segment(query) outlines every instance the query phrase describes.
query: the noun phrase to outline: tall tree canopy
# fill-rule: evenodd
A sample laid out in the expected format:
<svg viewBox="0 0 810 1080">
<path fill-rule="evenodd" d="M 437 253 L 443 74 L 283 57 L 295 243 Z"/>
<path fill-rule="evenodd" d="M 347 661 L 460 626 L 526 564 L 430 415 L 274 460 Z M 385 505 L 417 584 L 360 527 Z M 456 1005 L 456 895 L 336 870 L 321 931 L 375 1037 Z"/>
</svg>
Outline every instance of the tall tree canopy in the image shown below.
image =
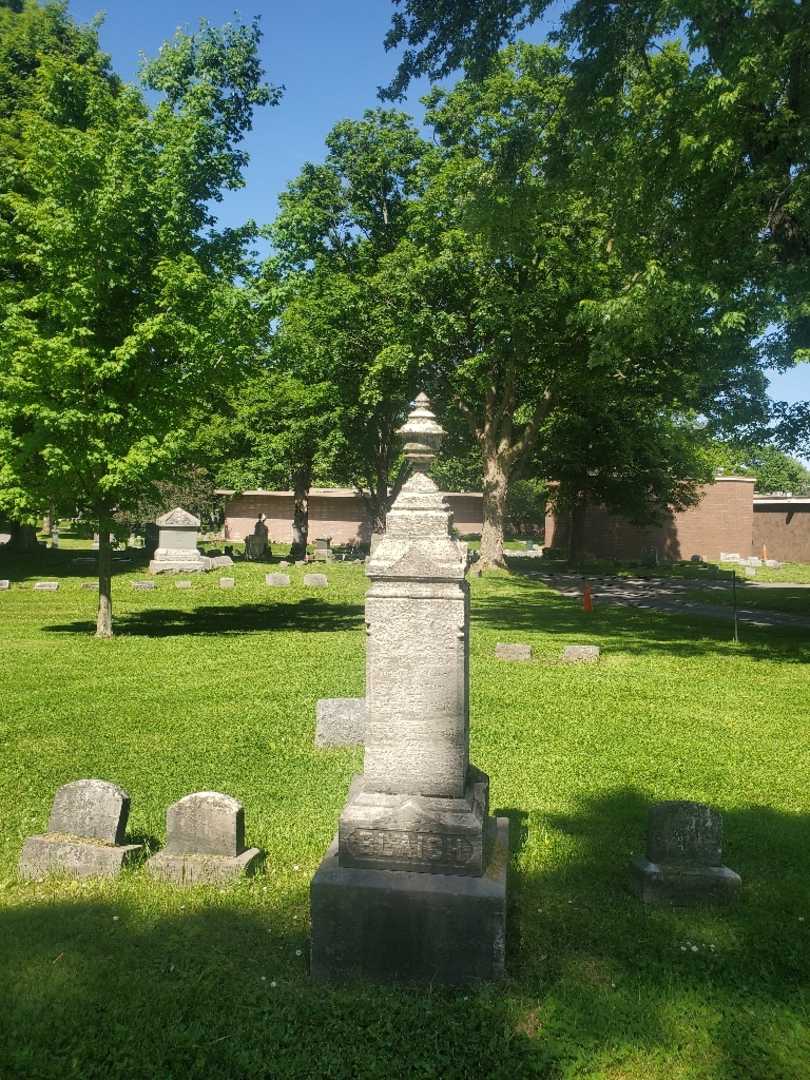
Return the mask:
<svg viewBox="0 0 810 1080">
<path fill-rule="evenodd" d="M 599 139 L 600 102 L 621 96 L 641 69 L 647 77 L 646 115 L 628 114 L 637 141 L 646 145 L 647 193 L 679 210 L 693 250 L 703 252 L 705 264 L 723 262 L 751 287 L 768 294 L 772 330 L 763 346 L 769 362 L 781 367 L 810 359 L 810 69 L 810 6 L 791 0 L 735 0 L 719 4 L 684 0 L 569 0 L 562 7 L 557 38 L 572 51 L 575 75 L 571 92 L 580 105 L 577 121 Z M 400 97 L 414 76 L 444 77 L 465 64 L 473 77 L 482 77 L 503 43 L 546 14 L 557 15 L 557 5 L 547 0 L 397 0 L 386 47 L 407 46 L 396 76 L 382 96 Z M 785 446 L 806 446 L 810 435 L 810 410 L 803 404 L 777 409 L 775 435 Z M 631 222 L 636 209 L 632 184 L 626 206 Z M 679 36 L 685 41 L 686 53 L 668 43 Z"/>
<path fill-rule="evenodd" d="M 255 106 L 278 100 L 278 92 L 264 85 L 257 53 L 259 27 L 235 25 L 218 30 L 203 24 L 198 34 L 178 33 L 143 70 L 143 85 L 157 95 L 157 104 L 148 106 L 141 92 L 112 78 L 90 31 L 74 28 L 62 6 L 45 10 L 63 39 L 80 41 L 87 54 L 74 49 L 39 50 L 32 34 L 30 59 L 20 64 L 0 186 L 0 500 L 13 513 L 57 502 L 78 509 L 99 524 L 99 636 L 111 635 L 109 535 L 114 512 L 136 503 L 153 481 L 167 475 L 189 437 L 183 423 L 211 384 L 249 366 L 262 328 L 248 291 L 234 283 L 250 270 L 247 244 L 255 228 L 217 230 L 212 206 L 225 190 L 241 186 L 246 154 L 240 145 Z M 30 3 L 19 13 L 0 11 L 0 42 L 19 32 L 16 20 L 33 18 Z"/>
<path fill-rule="evenodd" d="M 608 438 L 604 410 L 616 402 L 615 415 L 644 417 L 647 430 L 668 413 L 745 411 L 755 405 L 763 384 L 751 340 L 758 329 L 756 297 L 718 276 L 707 278 L 703 261 L 690 257 L 677 217 L 643 199 L 644 172 L 634 140 L 615 139 L 612 166 L 633 188 L 639 211 L 635 230 L 619 231 L 621 205 L 612 186 L 592 183 L 593 143 L 576 122 L 569 93 L 572 80 L 565 55 L 560 50 L 526 45 L 512 47 L 497 57 L 483 81 L 465 79 L 450 92 L 434 91 L 427 118 L 435 126 L 438 147 L 423 197 L 413 208 L 410 234 L 399 247 L 388 287 L 402 318 L 415 330 L 414 344 L 433 392 L 466 417 L 481 453 L 484 479 L 483 561 L 503 563 L 503 530 L 509 485 L 536 455 L 551 460 L 538 441 L 552 437 L 557 416 L 585 415 L 603 446 L 590 463 L 576 457 L 580 477 L 598 464 Z M 676 445 L 662 438 L 658 446 Z"/>
</svg>

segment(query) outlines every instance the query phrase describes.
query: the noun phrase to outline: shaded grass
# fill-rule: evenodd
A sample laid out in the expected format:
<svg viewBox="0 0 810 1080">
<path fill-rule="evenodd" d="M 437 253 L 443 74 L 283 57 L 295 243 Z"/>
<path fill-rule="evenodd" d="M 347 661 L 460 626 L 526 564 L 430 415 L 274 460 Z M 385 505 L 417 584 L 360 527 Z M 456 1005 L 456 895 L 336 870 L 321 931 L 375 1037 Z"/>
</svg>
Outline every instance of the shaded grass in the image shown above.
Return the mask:
<svg viewBox="0 0 810 1080">
<path fill-rule="evenodd" d="M 219 592 L 216 571 L 181 592 L 163 577 L 154 593 L 131 590 L 143 568 L 122 569 L 113 585 L 118 638 L 101 643 L 90 636 L 96 597 L 66 575 L 59 593 L 0 593 L 0 750 L 0 1077 L 277 1077 L 806 1077 L 810 1058 L 810 814 L 807 688 L 810 632 L 746 629 L 744 644 L 734 646 L 723 623 L 603 606 L 591 615 L 524 576 L 491 575 L 472 582 L 472 757 L 491 775 L 493 807 L 511 817 L 513 846 L 506 983 L 474 990 L 327 989 L 310 983 L 306 967 L 309 881 L 334 831 L 359 750 L 315 751 L 312 744 L 316 698 L 362 695 L 364 674 L 363 575 L 359 565 L 330 565 L 328 591 L 304 590 L 297 567 L 289 591 L 263 585 L 264 565 L 236 564 L 236 590 Z M 266 871 L 239 885 L 183 891 L 149 881 L 138 867 L 114 882 L 22 884 L 14 876 L 23 837 L 44 828 L 54 788 L 78 776 L 100 776 L 121 783 L 133 795 L 130 834 L 154 848 L 163 840 L 165 806 L 191 790 L 221 789 L 245 801 L 248 841 L 267 850 Z M 646 911 L 624 891 L 626 860 L 641 847 L 648 802 L 678 796 L 710 801 L 725 813 L 728 863 L 743 875 L 744 899 L 735 911 Z M 605 653 L 599 665 L 563 665 L 559 653 L 571 643 L 600 643 Z M 537 660 L 510 665 L 493 657 L 496 641 L 529 641 Z M 28 583 L 55 566 L 49 553 L 0 573 Z"/>
</svg>

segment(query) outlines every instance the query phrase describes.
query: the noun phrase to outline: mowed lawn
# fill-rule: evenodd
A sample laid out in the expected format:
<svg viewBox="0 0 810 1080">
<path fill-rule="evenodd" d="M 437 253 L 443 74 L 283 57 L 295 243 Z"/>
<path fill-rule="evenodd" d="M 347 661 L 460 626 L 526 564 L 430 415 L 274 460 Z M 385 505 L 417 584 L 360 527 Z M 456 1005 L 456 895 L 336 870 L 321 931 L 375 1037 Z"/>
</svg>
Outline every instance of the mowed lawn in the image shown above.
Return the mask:
<svg viewBox="0 0 810 1080">
<path fill-rule="evenodd" d="M 131 589 L 144 570 L 124 567 L 113 583 L 118 637 L 105 643 L 92 638 L 96 595 L 79 587 L 87 572 L 62 551 L 0 565 L 15 586 L 0 601 L 0 1077 L 189 1077 L 412 1078 L 522 1077 L 807 1079 L 810 1061 L 810 632 L 743 628 L 743 643 L 734 647 L 723 623 L 604 606 L 589 616 L 527 577 L 495 575 L 472 581 L 472 758 L 490 774 L 492 807 L 512 820 L 507 977 L 503 984 L 461 989 L 327 988 L 308 979 L 308 884 L 336 827 L 352 774 L 363 765 L 360 750 L 315 751 L 313 744 L 316 699 L 364 693 L 364 577 L 360 564 L 331 564 L 328 590 L 304 589 L 297 567 L 290 590 L 265 587 L 266 566 L 236 564 L 236 589 L 221 592 L 216 571 L 180 592 L 164 577 L 152 593 Z M 112 779 L 131 793 L 130 839 L 156 849 L 164 839 L 166 806 L 192 790 L 219 789 L 245 802 L 248 842 L 267 850 L 266 868 L 252 880 L 224 888 L 178 889 L 154 883 L 137 866 L 114 882 L 19 883 L 15 867 L 25 835 L 44 830 L 55 788 L 80 776 Z M 655 799 L 710 801 L 725 814 L 727 863 L 743 876 L 743 900 L 734 910 L 646 910 L 626 890 L 628 858 L 643 848 L 646 808 Z M 600 665 L 563 665 L 559 653 L 571 643 L 597 643 L 604 649 Z M 530 641 L 536 659 L 523 665 L 495 660 L 496 641 Z M 33 579 L 58 576 L 59 592 L 32 592 Z"/>
</svg>

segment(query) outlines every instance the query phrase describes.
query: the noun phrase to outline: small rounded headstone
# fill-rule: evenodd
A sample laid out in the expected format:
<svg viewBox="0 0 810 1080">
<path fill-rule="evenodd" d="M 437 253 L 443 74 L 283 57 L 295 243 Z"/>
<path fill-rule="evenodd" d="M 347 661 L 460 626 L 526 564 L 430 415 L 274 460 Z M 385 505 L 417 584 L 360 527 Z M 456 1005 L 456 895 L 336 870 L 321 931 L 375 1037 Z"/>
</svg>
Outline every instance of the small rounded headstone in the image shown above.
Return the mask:
<svg viewBox="0 0 810 1080">
<path fill-rule="evenodd" d="M 235 587 L 235 579 L 232 577 L 221 577 L 219 580 L 219 585 L 221 589 L 229 589 Z"/>
<path fill-rule="evenodd" d="M 167 809 L 167 839 L 165 851 L 174 854 L 201 854 L 235 856 L 244 851 L 244 810 L 242 804 L 233 797 L 217 792 L 208 791 L 189 794 Z"/>
<path fill-rule="evenodd" d="M 529 644 L 506 643 L 497 643 L 495 653 L 497 658 L 512 661 L 528 661 L 532 659 L 532 648 Z"/>
<path fill-rule="evenodd" d="M 303 584 L 308 587 L 324 587 L 328 586 L 328 578 L 323 574 L 311 573 L 313 574 L 305 574 L 303 580 Z"/>
<path fill-rule="evenodd" d="M 563 652 L 562 658 L 564 662 L 597 662 L 600 657 L 600 647 L 596 646 L 576 645 L 566 647 Z"/>
<path fill-rule="evenodd" d="M 66 784 L 59 788 L 55 796 L 48 824 L 48 833 L 65 834 L 95 839 L 110 844 L 123 844 L 130 805 L 130 797 L 126 791 L 114 783 L 96 779 L 83 779 Z"/>
</svg>

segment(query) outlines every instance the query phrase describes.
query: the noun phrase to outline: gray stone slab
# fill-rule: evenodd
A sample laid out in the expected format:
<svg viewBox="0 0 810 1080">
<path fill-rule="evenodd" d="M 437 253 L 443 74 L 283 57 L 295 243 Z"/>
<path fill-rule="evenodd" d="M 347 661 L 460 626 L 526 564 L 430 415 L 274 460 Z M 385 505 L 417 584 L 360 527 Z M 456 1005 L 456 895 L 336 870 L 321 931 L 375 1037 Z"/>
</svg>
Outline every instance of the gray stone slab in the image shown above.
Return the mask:
<svg viewBox="0 0 810 1080">
<path fill-rule="evenodd" d="M 10 579 L 0 579 L 0 591 L 8 591 L 10 588 Z"/>
<path fill-rule="evenodd" d="M 350 746 L 364 743 L 368 714 L 368 710 L 365 698 L 318 699 L 316 709 L 316 724 L 315 747 Z"/>
<path fill-rule="evenodd" d="M 756 567 L 746 566 L 744 568 L 744 576 L 750 579 L 755 578 L 757 574 L 757 570 Z"/>
<path fill-rule="evenodd" d="M 219 580 L 219 587 L 222 589 L 230 589 L 235 587 L 235 579 L 232 577 L 221 577 Z"/>
<path fill-rule="evenodd" d="M 99 587 L 98 582 L 84 582 L 79 586 L 83 590 L 93 590 L 98 591 Z"/>
<path fill-rule="evenodd" d="M 48 833 L 64 834 L 93 839 L 110 844 L 121 844 L 124 838 L 130 807 L 130 797 L 126 791 L 114 783 L 95 779 L 82 779 L 65 784 L 59 788 L 55 795 L 48 823 Z"/>
<path fill-rule="evenodd" d="M 132 589 L 142 591 L 147 591 L 156 589 L 157 586 L 155 582 L 149 581 L 136 581 L 132 582 Z"/>
<path fill-rule="evenodd" d="M 36 591 L 58 591 L 59 587 L 59 582 L 45 581 L 39 581 L 34 583 L 33 588 Z"/>
<path fill-rule="evenodd" d="M 408 983 L 461 985 L 502 978 L 504 970 L 509 819 L 490 819 L 489 857 L 485 873 L 479 877 L 340 867 L 337 840 L 330 847 L 311 883 L 312 936 L 311 973 L 316 980 L 338 983 L 358 979 L 381 983 Z"/>
<path fill-rule="evenodd" d="M 253 874 L 263 861 L 263 852 L 255 847 L 246 850 L 235 856 L 191 854 L 176 854 L 166 851 L 159 852 L 147 861 L 146 870 L 155 879 L 183 886 L 224 883 Z"/>
<path fill-rule="evenodd" d="M 245 850 L 244 836 L 245 830 L 243 805 L 233 797 L 214 791 L 190 793 L 167 809 L 167 840 L 164 851 L 174 854 L 190 854 L 236 856 Z"/>
<path fill-rule="evenodd" d="M 532 659 L 532 647 L 527 644 L 501 643 L 497 643 L 495 653 L 497 658 L 510 661 L 528 661 Z"/>
<path fill-rule="evenodd" d="M 771 559 L 765 559 L 765 566 L 771 569 L 780 569 L 783 565 L 780 561 Z"/>
<path fill-rule="evenodd" d="M 738 874 L 725 866 L 667 865 L 652 862 L 644 856 L 637 856 L 631 862 L 631 889 L 644 903 L 683 906 L 718 903 L 723 905 L 738 900 L 741 888 L 741 880 Z"/>
<path fill-rule="evenodd" d="M 44 834 L 28 837 L 25 842 L 19 864 L 19 876 L 26 880 L 40 880 L 51 874 L 60 874 L 75 878 L 114 877 L 143 850 L 143 845 L 114 845 L 82 839 L 78 837 Z"/>
<path fill-rule="evenodd" d="M 583 645 L 567 646 L 563 651 L 562 658 L 564 662 L 597 662 L 600 658 L 600 647 Z"/>
<path fill-rule="evenodd" d="M 234 565 L 234 561 L 229 555 L 218 555 L 210 559 L 212 568 L 217 568 L 228 567 Z"/>
<path fill-rule="evenodd" d="M 273 573 L 265 575 L 265 581 L 268 586 L 279 587 L 286 587 L 290 585 L 290 577 L 288 574 L 276 573 Z"/>
<path fill-rule="evenodd" d="M 307 587 L 328 587 L 328 579 L 326 575 L 315 573 L 310 574 L 305 574 L 303 578 L 303 584 Z"/>
<path fill-rule="evenodd" d="M 186 589 L 190 589 L 192 586 L 192 582 L 187 580 L 176 580 L 175 583 L 175 588 L 183 590 Z"/>
</svg>

